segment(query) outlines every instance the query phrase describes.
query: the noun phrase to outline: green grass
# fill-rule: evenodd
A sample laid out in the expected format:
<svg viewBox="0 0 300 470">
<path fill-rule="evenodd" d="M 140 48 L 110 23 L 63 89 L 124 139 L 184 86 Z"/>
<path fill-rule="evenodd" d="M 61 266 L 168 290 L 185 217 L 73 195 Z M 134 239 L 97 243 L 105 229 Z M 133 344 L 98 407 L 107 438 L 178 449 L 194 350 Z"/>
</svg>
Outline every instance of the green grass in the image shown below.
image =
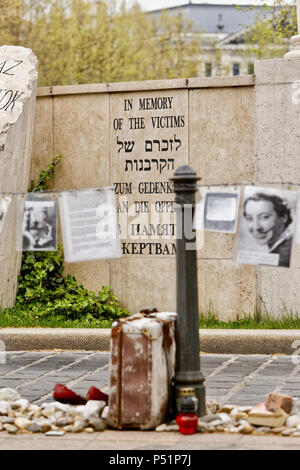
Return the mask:
<svg viewBox="0 0 300 470">
<path fill-rule="evenodd" d="M 216 314 L 211 312 L 206 314 L 200 313 L 199 328 L 208 329 L 300 329 L 300 315 L 283 311 L 276 319 L 272 318 L 268 312 L 261 314 L 254 312 L 254 314 L 244 314 L 235 320 L 229 321 L 225 321 L 219 320 Z"/>
<path fill-rule="evenodd" d="M 0 312 L 0 328 L 15 327 L 29 327 L 52 328 L 110 328 L 111 324 L 113 320 L 102 320 L 89 318 L 85 320 L 82 319 L 70 320 L 56 316 L 47 316 L 47 318 L 41 317 L 34 315 L 29 312 L 16 312 L 14 308 L 13 314 L 7 309 Z"/>
<path fill-rule="evenodd" d="M 199 328 L 208 329 L 300 329 L 300 317 L 293 313 L 288 313 L 285 311 L 276 319 L 272 319 L 267 312 L 261 315 L 256 312 L 252 315 L 248 314 L 244 314 L 236 320 L 230 321 L 225 321 L 219 320 L 216 314 L 210 311 L 206 314 L 200 313 Z M 11 327 L 68 328 L 110 328 L 113 320 L 102 320 L 90 318 L 86 319 L 68 320 L 55 316 L 40 317 L 29 312 L 25 312 L 20 309 L 14 308 L 13 312 L 7 309 L 0 312 L 0 328 Z"/>
</svg>

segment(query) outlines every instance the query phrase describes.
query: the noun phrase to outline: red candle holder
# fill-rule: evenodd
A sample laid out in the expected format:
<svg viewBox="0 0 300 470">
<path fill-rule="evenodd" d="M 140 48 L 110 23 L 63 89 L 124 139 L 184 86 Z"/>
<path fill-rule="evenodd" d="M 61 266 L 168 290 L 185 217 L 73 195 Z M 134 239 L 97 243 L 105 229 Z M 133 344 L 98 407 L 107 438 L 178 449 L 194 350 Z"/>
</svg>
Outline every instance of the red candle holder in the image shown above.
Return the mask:
<svg viewBox="0 0 300 470">
<path fill-rule="evenodd" d="M 197 405 L 197 401 L 196 397 L 186 395 L 181 398 L 179 406 L 179 413 L 176 418 L 176 422 L 179 427 L 179 432 L 183 434 L 195 434 L 198 422 L 198 418 L 195 412 Z"/>
<path fill-rule="evenodd" d="M 180 413 L 176 418 L 176 423 L 178 424 L 179 428 L 179 432 L 183 434 L 194 434 L 196 431 L 197 426 L 198 422 L 198 419 L 195 413 Z"/>
</svg>

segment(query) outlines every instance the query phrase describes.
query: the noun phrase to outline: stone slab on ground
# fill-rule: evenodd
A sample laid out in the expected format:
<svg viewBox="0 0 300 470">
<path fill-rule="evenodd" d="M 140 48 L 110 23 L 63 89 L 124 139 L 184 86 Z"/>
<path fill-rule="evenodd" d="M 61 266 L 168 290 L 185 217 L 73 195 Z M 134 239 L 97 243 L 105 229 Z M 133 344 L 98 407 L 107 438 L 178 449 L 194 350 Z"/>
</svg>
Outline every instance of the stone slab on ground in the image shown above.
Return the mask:
<svg viewBox="0 0 300 470">
<path fill-rule="evenodd" d="M 164 450 L 168 451 L 181 450 L 293 450 L 299 450 L 300 439 L 296 437 L 258 436 L 214 434 L 202 434 L 198 433 L 191 436 L 184 436 L 177 432 L 159 433 L 148 431 L 123 431 L 105 430 L 104 432 L 91 434 L 87 433 L 69 434 L 62 436 L 47 436 L 40 434 L 28 434 L 10 435 L 6 433 L 0 433 L 0 450 L 99 450 L 109 450 L 121 452 L 123 450 L 134 450 L 138 451 L 149 450 Z"/>
</svg>

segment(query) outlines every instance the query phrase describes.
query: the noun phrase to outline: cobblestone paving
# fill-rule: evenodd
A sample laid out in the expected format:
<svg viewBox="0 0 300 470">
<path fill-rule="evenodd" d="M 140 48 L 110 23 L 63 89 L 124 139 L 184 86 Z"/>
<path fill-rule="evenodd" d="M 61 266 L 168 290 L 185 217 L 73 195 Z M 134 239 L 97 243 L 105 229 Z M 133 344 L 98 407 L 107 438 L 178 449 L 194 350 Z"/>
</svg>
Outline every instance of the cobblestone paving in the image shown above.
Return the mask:
<svg viewBox="0 0 300 470">
<path fill-rule="evenodd" d="M 104 391 L 108 391 L 109 377 L 109 353 L 96 351 L 30 351 L 22 352 L 6 352 L 6 362 L 0 365 L 0 387 L 11 387 L 17 389 L 23 398 L 27 398 L 31 402 L 38 403 L 52 400 L 52 392 L 55 384 L 59 382 L 85 396 L 90 386 L 94 385 Z M 264 400 L 267 393 L 276 390 L 300 398 L 300 365 L 294 364 L 290 356 L 250 355 L 224 355 L 206 354 L 201 356 L 201 369 L 205 379 L 206 394 L 208 398 L 213 398 L 221 403 L 244 404 L 256 404 Z"/>
</svg>

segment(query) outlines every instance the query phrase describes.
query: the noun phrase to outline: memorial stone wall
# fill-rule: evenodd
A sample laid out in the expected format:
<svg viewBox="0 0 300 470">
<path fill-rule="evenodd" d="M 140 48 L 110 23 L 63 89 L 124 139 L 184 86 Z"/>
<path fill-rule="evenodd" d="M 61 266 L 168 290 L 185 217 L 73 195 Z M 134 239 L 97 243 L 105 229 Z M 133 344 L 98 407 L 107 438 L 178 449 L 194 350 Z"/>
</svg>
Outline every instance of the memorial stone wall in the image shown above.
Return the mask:
<svg viewBox="0 0 300 470">
<path fill-rule="evenodd" d="M 57 190 L 107 186 L 114 186 L 121 233 L 122 259 L 66 264 L 65 271 L 71 273 L 88 288 L 98 291 L 102 285 L 110 285 L 123 304 L 133 312 L 150 305 L 162 310 L 176 309 L 175 250 L 176 230 L 174 208 L 174 195 L 170 178 L 178 167 L 184 164 L 190 165 L 201 178 L 201 184 L 239 183 L 252 181 L 255 177 L 255 92 L 253 76 L 239 77 L 223 77 L 53 87 L 38 88 L 30 179 L 37 177 L 40 170 L 45 168 L 55 154 L 62 153 L 64 157 L 56 171 L 52 185 Z M 257 303 L 257 272 L 255 266 L 238 264 L 235 260 L 235 236 L 231 234 L 205 232 L 203 248 L 197 251 L 199 304 L 200 311 L 213 310 L 222 319 L 234 318 L 242 312 L 253 312 Z"/>
</svg>

